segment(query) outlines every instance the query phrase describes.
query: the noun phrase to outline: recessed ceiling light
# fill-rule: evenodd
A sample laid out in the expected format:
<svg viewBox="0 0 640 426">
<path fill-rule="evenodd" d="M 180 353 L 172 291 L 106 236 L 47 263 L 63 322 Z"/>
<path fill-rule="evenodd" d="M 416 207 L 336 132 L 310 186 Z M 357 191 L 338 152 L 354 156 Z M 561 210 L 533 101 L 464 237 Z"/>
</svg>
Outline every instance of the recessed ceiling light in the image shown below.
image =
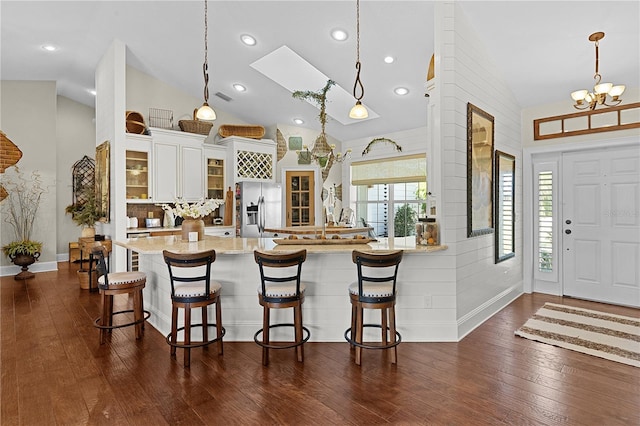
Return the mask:
<svg viewBox="0 0 640 426">
<path fill-rule="evenodd" d="M 51 52 L 53 52 L 58 50 L 58 47 L 54 45 L 46 44 L 41 46 L 42 49 Z"/>
<path fill-rule="evenodd" d="M 241 84 L 237 83 L 235 83 L 234 85 L 233 83 L 233 87 L 236 91 L 240 92 L 242 92 L 246 91 L 246 87 Z"/>
<path fill-rule="evenodd" d="M 257 41 L 256 40 L 253 36 L 247 34 L 243 34 L 240 38 L 243 43 L 248 46 L 252 46 L 256 45 Z"/>
<path fill-rule="evenodd" d="M 384 58 L 384 62 L 388 64 L 390 64 L 394 62 L 395 60 L 396 59 L 392 56 L 387 56 Z"/>
<path fill-rule="evenodd" d="M 294 118 L 293 121 L 294 123 L 299 125 L 304 124 L 304 120 L 303 120 L 300 118 Z"/>
<path fill-rule="evenodd" d="M 88 89 L 88 92 L 94 96 L 96 96 L 97 93 L 96 90 L 92 89 Z"/>
<path fill-rule="evenodd" d="M 339 41 L 344 41 L 348 38 L 348 34 L 345 30 L 337 28 L 338 29 L 333 29 L 331 32 L 331 36 L 334 40 Z"/>
<path fill-rule="evenodd" d="M 403 87 L 399 87 L 395 89 L 394 88 L 394 93 L 395 93 L 400 96 L 403 96 L 409 93 L 409 91 L 407 88 Z"/>
</svg>

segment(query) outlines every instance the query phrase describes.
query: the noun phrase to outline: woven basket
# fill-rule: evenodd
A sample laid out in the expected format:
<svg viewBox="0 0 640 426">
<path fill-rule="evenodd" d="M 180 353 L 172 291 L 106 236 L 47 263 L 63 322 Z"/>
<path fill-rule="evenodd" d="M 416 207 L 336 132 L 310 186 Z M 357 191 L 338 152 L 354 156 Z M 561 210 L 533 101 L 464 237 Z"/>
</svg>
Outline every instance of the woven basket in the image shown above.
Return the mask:
<svg viewBox="0 0 640 426">
<path fill-rule="evenodd" d="M 144 134 L 146 129 L 146 124 L 145 124 L 143 115 L 138 112 L 134 111 L 126 111 L 125 115 L 126 125 L 126 129 L 127 133 L 140 134 Z"/>
<path fill-rule="evenodd" d="M 210 132 L 213 126 L 213 123 L 205 122 L 197 120 L 179 120 L 179 126 L 182 131 L 204 135 L 209 135 Z"/>
<path fill-rule="evenodd" d="M 224 124 L 219 127 L 218 134 L 224 138 L 232 136 L 236 136 L 255 139 L 262 139 L 265 133 L 264 127 L 257 125 L 238 125 Z"/>
</svg>

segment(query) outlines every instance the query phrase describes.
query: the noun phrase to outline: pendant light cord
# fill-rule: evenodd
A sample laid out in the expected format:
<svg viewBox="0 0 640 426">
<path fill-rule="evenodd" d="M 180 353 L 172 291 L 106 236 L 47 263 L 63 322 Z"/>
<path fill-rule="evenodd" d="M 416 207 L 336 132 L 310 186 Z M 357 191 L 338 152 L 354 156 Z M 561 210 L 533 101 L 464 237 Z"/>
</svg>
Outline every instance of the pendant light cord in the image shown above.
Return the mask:
<svg viewBox="0 0 640 426">
<path fill-rule="evenodd" d="M 361 64 L 359 55 L 360 51 L 360 2 L 361 1 L 357 0 L 356 16 L 357 20 L 356 30 L 357 36 L 356 40 L 357 44 L 357 60 L 355 65 L 357 72 L 356 78 L 353 89 L 353 95 L 356 100 L 359 101 L 363 98 L 364 94 L 364 88 L 360 78 Z M 358 85 L 360 88 L 360 96 L 356 96 Z"/>
<path fill-rule="evenodd" d="M 594 78 L 596 81 L 596 85 L 600 83 L 602 77 L 599 73 L 599 40 L 595 40 L 595 73 Z"/>
<path fill-rule="evenodd" d="M 204 99 L 205 103 L 208 103 L 209 94 L 208 85 L 209 78 L 208 73 L 208 18 L 207 20 L 208 14 L 208 2 L 209 1 L 205 0 L 205 19 L 204 45 L 204 62 L 203 66 L 204 82 Z"/>
</svg>

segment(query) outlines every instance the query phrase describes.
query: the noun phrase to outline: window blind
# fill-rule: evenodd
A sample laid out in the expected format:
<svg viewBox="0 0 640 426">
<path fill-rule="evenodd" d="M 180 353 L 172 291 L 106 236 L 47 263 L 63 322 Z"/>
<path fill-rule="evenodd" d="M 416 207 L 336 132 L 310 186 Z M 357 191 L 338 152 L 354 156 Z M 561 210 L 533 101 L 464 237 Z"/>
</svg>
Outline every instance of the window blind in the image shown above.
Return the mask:
<svg viewBox="0 0 640 426">
<path fill-rule="evenodd" d="M 351 181 L 352 185 L 366 185 L 417 182 L 426 181 L 426 154 L 417 154 L 413 155 L 365 161 L 352 162 L 351 167 Z"/>
</svg>

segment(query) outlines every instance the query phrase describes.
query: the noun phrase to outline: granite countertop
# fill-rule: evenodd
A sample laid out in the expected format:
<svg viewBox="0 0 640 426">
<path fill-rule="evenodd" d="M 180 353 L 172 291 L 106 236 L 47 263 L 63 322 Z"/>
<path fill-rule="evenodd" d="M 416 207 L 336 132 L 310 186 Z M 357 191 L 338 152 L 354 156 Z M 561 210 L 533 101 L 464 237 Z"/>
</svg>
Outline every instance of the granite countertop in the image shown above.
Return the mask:
<svg viewBox="0 0 640 426">
<path fill-rule="evenodd" d="M 133 237 L 121 241 L 117 240 L 113 244 L 144 254 L 161 254 L 164 249 L 176 252 L 196 252 L 215 249 L 218 254 L 246 254 L 251 253 L 255 250 L 294 251 L 305 248 L 310 253 L 325 253 L 350 252 L 356 249 L 366 251 L 382 251 L 400 249 L 410 253 L 428 253 L 446 250 L 448 246 L 417 246 L 403 243 L 402 238 L 397 241 L 389 241 L 385 239 L 378 242 L 370 242 L 366 244 L 342 244 L 321 245 L 317 244 L 309 245 L 302 244 L 298 245 L 278 245 L 270 238 L 232 238 L 205 236 L 203 240 L 196 242 L 183 241 L 179 235 L 144 237 L 139 238 Z"/>
</svg>

